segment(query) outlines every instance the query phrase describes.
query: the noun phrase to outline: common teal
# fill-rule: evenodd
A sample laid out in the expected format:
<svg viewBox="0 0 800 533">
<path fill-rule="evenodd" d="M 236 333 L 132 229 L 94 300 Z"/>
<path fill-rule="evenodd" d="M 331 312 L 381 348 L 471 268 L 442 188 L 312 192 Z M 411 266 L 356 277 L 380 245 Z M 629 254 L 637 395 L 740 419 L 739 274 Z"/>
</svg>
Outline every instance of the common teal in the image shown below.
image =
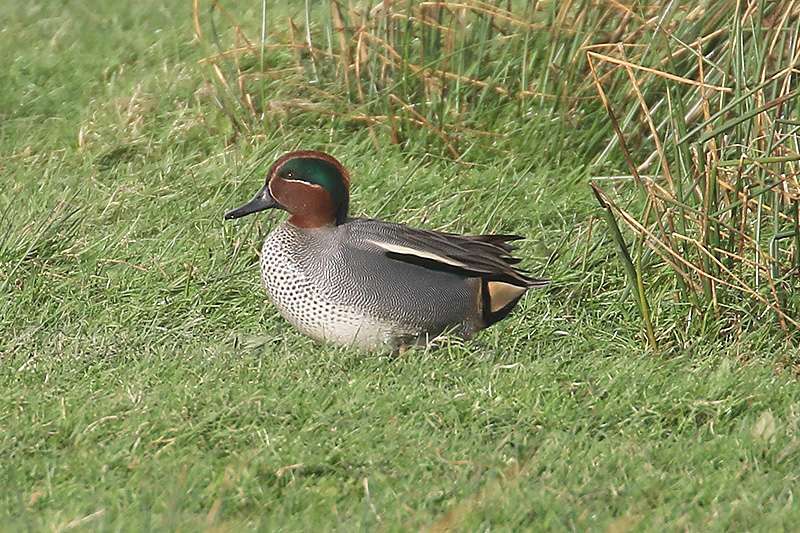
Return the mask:
<svg viewBox="0 0 800 533">
<path fill-rule="evenodd" d="M 224 219 L 233 219 L 271 208 L 285 209 L 291 216 L 269 234 L 263 246 L 260 261 L 261 275 L 268 294 L 282 315 L 305 335 L 317 340 L 372 349 L 382 346 L 399 349 L 412 344 L 424 344 L 445 331 L 466 339 L 507 316 L 527 289 L 546 285 L 549 280 L 531 277 L 515 266 L 520 260 L 510 256 L 515 247 L 507 243 L 522 238 L 514 235 L 489 235 L 467 236 L 415 228 L 395 223 L 348 216 L 350 175 L 333 156 L 317 151 L 295 151 L 282 156 L 269 168 L 265 185 L 250 202 L 227 213 Z"/>
</svg>

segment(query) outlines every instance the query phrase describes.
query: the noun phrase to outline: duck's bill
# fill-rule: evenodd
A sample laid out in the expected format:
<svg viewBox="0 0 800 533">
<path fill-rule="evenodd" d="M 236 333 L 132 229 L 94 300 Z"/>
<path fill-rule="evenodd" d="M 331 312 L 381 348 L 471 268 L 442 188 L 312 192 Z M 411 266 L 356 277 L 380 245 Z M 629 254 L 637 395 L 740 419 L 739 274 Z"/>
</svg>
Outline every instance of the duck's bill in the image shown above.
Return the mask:
<svg viewBox="0 0 800 533">
<path fill-rule="evenodd" d="M 280 207 L 279 205 L 269 193 L 268 189 L 265 186 L 251 201 L 244 205 L 228 212 L 223 216 L 226 220 L 238 218 L 261 211 L 272 208 Z"/>
</svg>

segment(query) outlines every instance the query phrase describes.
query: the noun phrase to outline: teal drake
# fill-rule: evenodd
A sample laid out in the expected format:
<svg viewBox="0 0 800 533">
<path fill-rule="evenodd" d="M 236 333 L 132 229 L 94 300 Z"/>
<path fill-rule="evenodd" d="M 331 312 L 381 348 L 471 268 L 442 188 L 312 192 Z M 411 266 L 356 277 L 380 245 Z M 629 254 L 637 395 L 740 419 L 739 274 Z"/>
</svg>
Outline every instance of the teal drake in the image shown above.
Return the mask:
<svg viewBox="0 0 800 533">
<path fill-rule="evenodd" d="M 466 339 L 506 317 L 528 288 L 545 286 L 549 280 L 531 277 L 515 266 L 520 260 L 511 256 L 514 248 L 509 242 L 522 238 L 514 235 L 485 235 L 467 236 L 421 229 L 373 219 L 353 218 L 348 215 L 350 175 L 342 164 L 330 155 L 317 151 L 295 151 L 282 156 L 269 168 L 265 185 L 250 202 L 225 214 L 225 219 L 233 219 L 271 208 L 289 211 L 289 218 L 270 233 L 264 243 L 260 259 L 261 275 L 269 297 L 283 316 L 300 331 L 315 340 L 372 349 L 384 346 L 395 349 L 414 344 L 424 344 L 445 331 Z"/>
</svg>

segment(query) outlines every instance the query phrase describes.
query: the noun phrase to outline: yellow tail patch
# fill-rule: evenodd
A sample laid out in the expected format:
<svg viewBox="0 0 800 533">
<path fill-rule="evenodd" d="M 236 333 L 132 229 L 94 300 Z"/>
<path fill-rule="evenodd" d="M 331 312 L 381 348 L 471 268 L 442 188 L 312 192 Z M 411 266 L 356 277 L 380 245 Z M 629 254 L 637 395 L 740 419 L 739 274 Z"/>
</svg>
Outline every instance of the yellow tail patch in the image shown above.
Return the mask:
<svg viewBox="0 0 800 533">
<path fill-rule="evenodd" d="M 497 281 L 491 281 L 487 283 L 487 288 L 489 296 L 490 312 L 494 313 L 502 309 L 511 302 L 519 298 L 528 288 L 518 286 L 503 282 Z"/>
</svg>

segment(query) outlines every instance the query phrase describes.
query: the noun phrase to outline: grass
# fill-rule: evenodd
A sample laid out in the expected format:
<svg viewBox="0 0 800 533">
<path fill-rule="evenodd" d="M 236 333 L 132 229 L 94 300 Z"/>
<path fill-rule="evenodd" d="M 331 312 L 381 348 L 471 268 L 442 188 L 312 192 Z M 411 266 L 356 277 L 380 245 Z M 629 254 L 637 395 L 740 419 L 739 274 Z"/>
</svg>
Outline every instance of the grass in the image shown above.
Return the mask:
<svg viewBox="0 0 800 533">
<path fill-rule="evenodd" d="M 625 168 L 622 157 L 609 155 L 604 168 L 589 165 L 615 134 L 597 100 L 581 100 L 575 117 L 547 99 L 528 99 L 498 110 L 488 99 L 469 125 L 504 124 L 496 141 L 472 131 L 442 128 L 460 159 L 430 130 L 421 138 L 396 134 L 413 131 L 414 115 L 397 107 L 397 133 L 388 119 L 369 128 L 354 120 L 281 106 L 260 119 L 232 98 L 213 100 L 223 82 L 208 73 L 209 41 L 196 42 L 190 6 L 143 2 L 120 9 L 79 0 L 64 4 L 11 2 L 0 50 L 10 66 L 0 81 L 0 379 L 0 518 L 3 529 L 106 530 L 303 530 L 406 529 L 517 530 L 790 529 L 800 516 L 793 498 L 799 455 L 800 392 L 795 381 L 796 350 L 768 320 L 732 340 L 710 332 L 650 352 L 611 237 L 587 181 L 603 169 Z M 467 344 L 453 340 L 437 351 L 413 350 L 397 357 L 318 345 L 296 333 L 266 301 L 258 280 L 256 247 L 281 215 L 223 224 L 222 213 L 247 199 L 260 187 L 266 167 L 280 153 L 300 146 L 331 151 L 350 168 L 354 178 L 353 212 L 422 226 L 463 232 L 504 231 L 529 236 L 519 252 L 526 267 L 554 278 L 552 288 L 527 295 L 514 315 Z M 555 39 L 538 53 L 561 68 L 572 60 L 565 42 Z M 687 309 L 675 301 L 660 313 L 681 316 Z M 259 3 L 238 18 L 260 21 Z M 303 6 L 285 7 L 302 27 Z M 231 116 L 243 125 L 237 134 Z"/>
</svg>

